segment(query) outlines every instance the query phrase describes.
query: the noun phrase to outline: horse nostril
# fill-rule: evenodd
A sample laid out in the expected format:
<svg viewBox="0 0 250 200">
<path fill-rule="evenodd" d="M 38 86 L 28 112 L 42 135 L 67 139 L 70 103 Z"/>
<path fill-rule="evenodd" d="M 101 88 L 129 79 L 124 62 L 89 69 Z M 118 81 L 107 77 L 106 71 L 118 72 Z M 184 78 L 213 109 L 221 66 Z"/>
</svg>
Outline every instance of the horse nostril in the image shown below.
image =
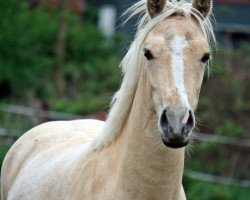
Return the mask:
<svg viewBox="0 0 250 200">
<path fill-rule="evenodd" d="M 187 122 L 187 124 L 193 127 L 195 123 L 194 116 L 193 112 L 190 110 L 189 112 L 190 116 Z"/>
<path fill-rule="evenodd" d="M 183 117 L 183 112 L 169 109 L 164 109 L 160 117 L 160 126 L 164 134 L 174 133 L 175 134 L 182 134 L 187 135 L 193 130 L 195 122 L 193 112 L 192 110 L 187 111 L 185 115 Z M 179 116 L 181 115 L 182 117 Z"/>
<path fill-rule="evenodd" d="M 182 107 L 171 107 L 173 108 L 168 108 L 163 110 L 160 117 L 159 122 L 159 124 L 163 132 L 161 138 L 164 144 L 169 147 L 174 148 L 179 148 L 187 145 L 189 141 L 189 133 L 193 130 L 195 122 L 194 115 L 192 110 L 186 111 L 188 110 Z"/>
<path fill-rule="evenodd" d="M 169 122 L 167 116 L 167 111 L 168 110 L 164 109 L 161 115 L 160 121 L 160 125 L 162 129 L 164 132 L 168 132 L 169 130 Z"/>
<path fill-rule="evenodd" d="M 182 133 L 186 134 L 186 135 L 190 133 L 193 130 L 195 123 L 194 115 L 192 111 L 191 110 L 187 112 L 184 117 L 182 121 L 183 126 L 182 129 Z"/>
</svg>

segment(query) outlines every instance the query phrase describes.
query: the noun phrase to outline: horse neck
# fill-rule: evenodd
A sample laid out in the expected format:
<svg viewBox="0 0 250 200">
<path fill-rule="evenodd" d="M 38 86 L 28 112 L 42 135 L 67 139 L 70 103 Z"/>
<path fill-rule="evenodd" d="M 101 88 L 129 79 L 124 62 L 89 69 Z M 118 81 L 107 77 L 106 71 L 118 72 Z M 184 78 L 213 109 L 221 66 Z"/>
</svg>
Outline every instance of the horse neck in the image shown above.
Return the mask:
<svg viewBox="0 0 250 200">
<path fill-rule="evenodd" d="M 169 199 L 178 199 L 180 189 L 182 180 L 184 157 L 184 148 L 176 150 L 165 147 L 161 140 L 160 134 L 157 125 L 158 118 L 155 113 L 152 102 L 151 93 L 151 86 L 148 80 L 145 70 L 142 70 L 132 107 L 128 118 L 123 126 L 122 133 L 117 142 L 120 145 L 115 145 L 120 149 L 119 154 L 120 160 L 117 171 L 117 187 L 122 188 L 121 193 L 125 192 L 129 192 L 132 198 L 135 197 L 138 199 L 138 194 L 140 195 L 139 199 L 149 199 L 147 198 L 156 199 L 161 198 L 166 196 Z"/>
</svg>

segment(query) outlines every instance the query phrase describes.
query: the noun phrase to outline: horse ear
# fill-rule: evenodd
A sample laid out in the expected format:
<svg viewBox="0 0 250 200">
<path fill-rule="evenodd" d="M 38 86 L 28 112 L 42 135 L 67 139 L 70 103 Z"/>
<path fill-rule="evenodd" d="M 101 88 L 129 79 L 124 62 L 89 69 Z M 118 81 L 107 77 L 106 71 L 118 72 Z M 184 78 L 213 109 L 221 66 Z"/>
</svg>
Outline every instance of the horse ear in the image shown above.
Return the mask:
<svg viewBox="0 0 250 200">
<path fill-rule="evenodd" d="M 147 6 L 148 12 L 151 18 L 153 18 L 161 12 L 162 12 L 163 8 L 164 9 L 166 2 L 166 0 L 147 0 Z"/>
<path fill-rule="evenodd" d="M 213 2 L 212 0 L 193 0 L 192 7 L 200 12 L 203 17 L 205 18 L 212 12 Z"/>
</svg>

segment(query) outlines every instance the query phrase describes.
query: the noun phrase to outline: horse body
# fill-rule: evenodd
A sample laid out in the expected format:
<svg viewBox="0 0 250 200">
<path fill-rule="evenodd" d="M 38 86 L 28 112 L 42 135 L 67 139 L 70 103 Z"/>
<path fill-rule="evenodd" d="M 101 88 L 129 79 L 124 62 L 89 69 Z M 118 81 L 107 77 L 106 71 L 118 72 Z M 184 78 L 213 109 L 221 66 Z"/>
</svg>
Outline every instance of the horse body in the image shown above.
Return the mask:
<svg viewBox="0 0 250 200">
<path fill-rule="evenodd" d="M 77 163 L 86 156 L 87 144 L 96 133 L 102 126 L 104 122 L 84 121 L 58 122 L 52 122 L 41 125 L 31 130 L 23 136 L 13 145 L 5 159 L 5 163 L 2 170 L 2 182 L 6 183 L 2 187 L 2 191 L 3 199 L 71 199 L 66 197 L 70 194 L 71 186 L 73 186 L 73 181 L 75 181 L 72 176 L 75 171 L 79 171 Z M 65 187 L 61 186 L 65 183 Z M 63 198 L 59 198 L 61 194 Z M 4 193 L 10 191 L 6 194 Z"/>
<path fill-rule="evenodd" d="M 155 123 L 156 118 L 155 114 L 150 112 L 148 101 L 150 101 L 150 88 L 145 88 L 150 85 L 145 79 L 145 72 L 140 79 L 136 95 L 134 105 L 119 137 L 116 141 L 101 151 L 89 151 L 90 147 L 90 142 L 100 130 L 103 126 L 103 122 L 91 120 L 84 120 L 65 122 L 50 122 L 39 126 L 31 130 L 18 140 L 12 148 L 5 159 L 5 163 L 2 174 L 8 175 L 5 181 L 5 186 L 11 188 L 8 194 L 3 193 L 4 197 L 8 197 L 9 200 L 15 199 L 22 200 L 42 200 L 46 199 L 75 200 L 90 199 L 103 200 L 120 199 L 118 200 L 141 199 L 185 199 L 184 193 L 182 193 L 182 175 L 184 160 L 184 149 L 173 150 L 169 149 L 162 145 L 160 138 L 154 136 L 158 132 Z M 146 90 L 141 90 L 143 86 Z"/>
<path fill-rule="evenodd" d="M 41 125 L 27 132 L 12 146 L 5 159 L 2 167 L 1 190 L 2 200 L 50 200 L 81 200 L 85 199 L 102 200 L 120 199 L 119 200 L 149 199 L 186 200 L 185 194 L 182 186 L 182 181 L 185 146 L 188 142 L 195 123 L 193 112 L 197 105 L 205 64 L 209 50 L 205 28 L 202 24 L 202 18 L 191 11 L 187 4 L 182 5 L 176 1 L 172 4 L 166 1 L 150 0 L 146 2 L 142 0 L 133 9 L 135 14 L 147 8 L 148 14 L 152 19 L 145 18 L 140 24 L 142 30 L 132 45 L 122 64 L 125 75 L 121 88 L 116 95 L 113 105 L 106 123 L 94 120 L 81 120 L 65 122 L 52 122 Z M 201 12 L 204 17 L 210 12 L 211 4 L 209 0 L 194 0 L 192 6 Z M 162 11 L 168 6 L 167 11 Z"/>
</svg>

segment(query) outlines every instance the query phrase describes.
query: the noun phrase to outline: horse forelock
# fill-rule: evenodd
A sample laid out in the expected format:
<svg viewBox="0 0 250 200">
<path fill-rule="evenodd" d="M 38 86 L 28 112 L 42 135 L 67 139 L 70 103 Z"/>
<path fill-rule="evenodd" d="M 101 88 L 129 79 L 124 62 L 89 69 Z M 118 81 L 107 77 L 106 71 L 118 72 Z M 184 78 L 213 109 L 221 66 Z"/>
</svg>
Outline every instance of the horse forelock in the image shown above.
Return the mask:
<svg viewBox="0 0 250 200">
<path fill-rule="evenodd" d="M 96 138 L 92 142 L 92 150 L 99 150 L 107 146 L 119 136 L 121 132 L 124 122 L 128 116 L 131 109 L 137 86 L 141 69 L 144 67 L 143 62 L 143 57 L 142 50 L 144 41 L 149 32 L 159 23 L 166 18 L 174 14 L 179 14 L 185 16 L 189 19 L 194 18 L 198 22 L 206 40 L 207 40 L 209 45 L 216 42 L 214 34 L 210 16 L 204 19 L 199 13 L 196 9 L 192 8 L 192 4 L 184 1 L 180 1 L 174 0 L 168 1 L 165 7 L 161 13 L 154 18 L 150 18 L 147 12 L 147 0 L 141 0 L 135 4 L 126 11 L 124 15 L 129 15 L 125 23 L 130 19 L 136 15 L 140 15 L 140 20 L 138 20 L 137 28 L 137 32 L 135 38 L 130 47 L 127 53 L 121 62 L 120 66 L 124 75 L 123 81 L 120 88 L 116 94 L 115 94 L 111 103 L 111 108 L 106 122 L 104 127 Z"/>
</svg>

